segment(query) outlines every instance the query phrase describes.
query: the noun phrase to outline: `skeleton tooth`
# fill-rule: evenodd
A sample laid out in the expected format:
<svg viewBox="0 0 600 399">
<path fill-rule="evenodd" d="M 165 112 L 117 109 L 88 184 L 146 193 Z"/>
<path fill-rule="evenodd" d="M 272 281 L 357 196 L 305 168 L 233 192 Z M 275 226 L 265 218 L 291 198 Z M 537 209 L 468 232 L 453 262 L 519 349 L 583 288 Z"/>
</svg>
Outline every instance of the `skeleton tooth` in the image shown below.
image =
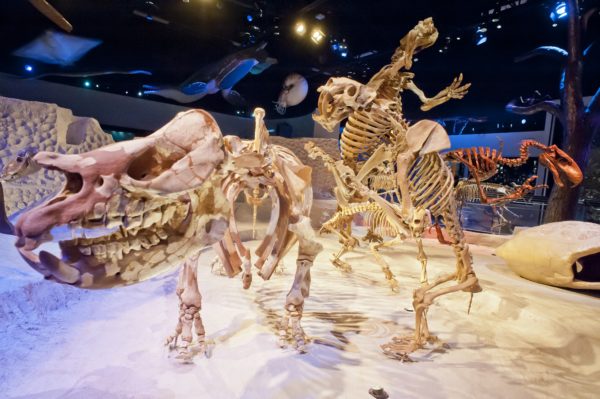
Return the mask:
<svg viewBox="0 0 600 399">
<path fill-rule="evenodd" d="M 121 206 L 121 197 L 118 195 L 114 195 L 116 196 L 111 197 L 108 202 L 106 208 L 106 212 L 109 217 L 120 216 L 124 213 L 120 210 Z"/>
<path fill-rule="evenodd" d="M 126 216 L 124 219 L 124 225 L 129 229 L 133 229 L 138 228 L 142 225 L 143 221 L 143 216 L 141 215 L 137 215 L 139 216 Z"/>
<path fill-rule="evenodd" d="M 163 229 L 159 229 L 156 233 L 160 239 L 164 240 L 168 238 L 168 233 Z"/>
<path fill-rule="evenodd" d="M 127 216 L 136 216 L 142 214 L 144 210 L 144 201 L 142 200 L 135 199 L 128 202 L 125 208 L 125 212 Z"/>
<path fill-rule="evenodd" d="M 144 236 L 141 236 L 139 240 L 142 248 L 147 249 L 151 247 L 152 247 L 152 245 L 149 238 Z"/>
<path fill-rule="evenodd" d="M 160 222 L 162 216 L 160 212 L 150 212 L 152 213 L 147 214 L 149 213 L 144 214 L 144 218 L 142 226 L 142 228 L 147 228 L 156 223 Z"/>
<path fill-rule="evenodd" d="M 163 225 L 170 221 L 178 208 L 175 206 L 166 206 L 163 212 L 162 213 L 160 224 Z"/>
<path fill-rule="evenodd" d="M 135 238 L 129 243 L 130 245 L 130 250 L 138 251 L 141 249 L 141 245 L 140 240 L 141 239 Z"/>
<path fill-rule="evenodd" d="M 155 234 L 151 234 L 153 235 L 149 236 L 149 239 L 152 245 L 158 245 L 156 244 L 160 243 L 160 238 Z"/>
<path fill-rule="evenodd" d="M 116 243 L 110 243 L 106 244 L 106 248 L 107 256 L 109 257 L 114 256 L 118 249 Z"/>
<path fill-rule="evenodd" d="M 121 227 L 122 225 L 122 220 L 120 216 L 116 216 L 112 215 L 114 216 L 108 218 L 106 221 L 106 227 L 108 228 Z"/>
<path fill-rule="evenodd" d="M 130 250 L 130 246 L 129 242 L 125 241 L 120 243 L 121 247 L 122 250 L 125 255 L 129 253 L 131 249 Z"/>
<path fill-rule="evenodd" d="M 86 246 L 82 246 L 84 247 L 79 247 L 79 251 L 84 255 L 89 256 L 91 256 L 92 252 L 91 248 Z"/>
<path fill-rule="evenodd" d="M 98 219 L 104 219 L 106 215 L 106 205 L 103 203 L 96 203 L 94 206 L 92 213 L 93 218 Z"/>
<path fill-rule="evenodd" d="M 101 244 L 95 244 L 91 246 L 92 250 L 93 255 L 99 258 L 103 258 L 106 257 L 106 249 L 105 245 Z"/>
</svg>

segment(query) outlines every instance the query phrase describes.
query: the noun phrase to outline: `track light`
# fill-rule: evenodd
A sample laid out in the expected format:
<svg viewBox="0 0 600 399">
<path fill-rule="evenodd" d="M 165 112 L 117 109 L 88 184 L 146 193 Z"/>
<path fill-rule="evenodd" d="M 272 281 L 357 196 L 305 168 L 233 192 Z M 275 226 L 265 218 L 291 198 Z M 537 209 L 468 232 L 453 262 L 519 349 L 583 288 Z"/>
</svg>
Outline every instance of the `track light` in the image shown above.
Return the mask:
<svg viewBox="0 0 600 399">
<path fill-rule="evenodd" d="M 316 44 L 320 44 L 323 39 L 324 39 L 325 35 L 320 29 L 321 28 L 314 28 L 311 33 L 311 40 Z"/>
<path fill-rule="evenodd" d="M 301 21 L 296 23 L 294 30 L 297 35 L 302 36 L 305 34 L 306 34 L 307 28 L 306 30 L 306 26 L 303 21 L 302 23 Z"/>
</svg>

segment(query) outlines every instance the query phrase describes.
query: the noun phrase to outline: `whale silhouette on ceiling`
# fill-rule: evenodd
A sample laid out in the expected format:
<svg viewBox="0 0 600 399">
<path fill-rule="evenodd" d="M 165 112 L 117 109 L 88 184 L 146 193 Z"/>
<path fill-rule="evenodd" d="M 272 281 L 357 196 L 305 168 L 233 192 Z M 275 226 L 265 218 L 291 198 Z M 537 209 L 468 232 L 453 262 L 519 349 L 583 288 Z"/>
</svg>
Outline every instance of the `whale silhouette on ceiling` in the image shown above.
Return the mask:
<svg viewBox="0 0 600 399">
<path fill-rule="evenodd" d="M 261 43 L 260 45 L 242 50 L 229 55 L 217 62 L 209 65 L 195 73 L 178 86 L 160 86 L 144 85 L 144 94 L 156 95 L 182 103 L 189 103 L 197 101 L 209 94 L 214 94 L 220 91 L 225 100 L 235 106 L 241 107 L 245 106 L 245 99 L 232 88 L 248 74 L 259 74 L 272 65 L 278 63 L 276 59 L 269 57 L 265 49 L 267 43 Z"/>
</svg>

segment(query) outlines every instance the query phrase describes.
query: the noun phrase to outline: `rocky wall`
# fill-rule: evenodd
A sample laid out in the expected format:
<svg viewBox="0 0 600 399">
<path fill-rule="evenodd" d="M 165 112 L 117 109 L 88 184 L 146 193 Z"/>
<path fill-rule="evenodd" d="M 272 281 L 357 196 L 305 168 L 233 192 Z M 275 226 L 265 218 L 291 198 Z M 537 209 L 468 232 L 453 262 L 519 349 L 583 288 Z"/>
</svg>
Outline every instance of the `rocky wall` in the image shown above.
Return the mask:
<svg viewBox="0 0 600 399">
<path fill-rule="evenodd" d="M 336 160 L 340 160 L 340 153 L 338 145 L 338 140 L 334 138 L 287 138 L 276 136 L 270 136 L 270 143 L 283 146 L 289 149 L 295 153 L 303 163 L 313 168 L 312 174 L 313 194 L 315 199 L 334 199 L 333 189 L 335 186 L 335 181 L 332 174 L 326 168 L 321 159 L 314 160 L 309 158 L 304 146 L 309 140 L 313 142 Z"/>
<path fill-rule="evenodd" d="M 113 142 L 111 135 L 105 133 L 95 119 L 91 118 L 74 116 L 71 110 L 52 104 L 14 99 L 0 96 L 0 168 L 4 167 L 20 150 L 28 148 L 38 151 L 50 151 L 69 154 L 74 154 L 88 151 L 109 144 Z M 25 208 L 52 196 L 61 189 L 64 179 L 63 175 L 53 171 L 41 170 L 22 178 L 8 182 L 2 182 L 4 193 L 4 205 L 7 215 L 11 215 Z"/>
</svg>

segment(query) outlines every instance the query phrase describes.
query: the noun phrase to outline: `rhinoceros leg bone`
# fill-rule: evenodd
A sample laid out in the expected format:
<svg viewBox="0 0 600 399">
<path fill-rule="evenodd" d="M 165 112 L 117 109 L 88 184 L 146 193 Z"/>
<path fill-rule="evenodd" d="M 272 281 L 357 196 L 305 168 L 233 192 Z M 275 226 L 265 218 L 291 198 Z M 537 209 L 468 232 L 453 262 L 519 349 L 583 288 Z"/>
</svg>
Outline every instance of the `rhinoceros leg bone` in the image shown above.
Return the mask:
<svg viewBox="0 0 600 399">
<path fill-rule="evenodd" d="M 201 295 L 199 291 L 197 280 L 197 262 L 199 253 L 186 260 L 181 270 L 176 290 L 177 295 L 179 298 L 179 314 L 177 324 L 174 333 L 168 337 L 165 344 L 178 351 L 179 357 L 185 358 L 191 355 L 191 346 L 195 333 L 198 344 L 202 350 L 204 350 L 205 338 L 205 332 L 200 313 L 201 307 Z M 177 343 L 180 337 L 181 342 Z"/>
<path fill-rule="evenodd" d="M 316 236 L 310 224 L 310 220 L 305 216 L 300 216 L 300 220 L 296 223 L 290 225 L 289 229 L 298 236 L 299 244 L 299 250 L 296 265 L 296 271 L 294 281 L 291 288 L 286 297 L 285 308 L 285 313 L 281 321 L 279 334 L 280 338 L 279 342 L 282 347 L 286 346 L 289 326 L 291 327 L 292 337 L 296 349 L 300 352 L 305 352 L 305 347 L 307 338 L 301 325 L 301 320 L 303 312 L 304 300 L 309 296 L 311 279 L 310 270 L 316 256 L 322 249 L 322 245 L 316 241 Z"/>
</svg>

